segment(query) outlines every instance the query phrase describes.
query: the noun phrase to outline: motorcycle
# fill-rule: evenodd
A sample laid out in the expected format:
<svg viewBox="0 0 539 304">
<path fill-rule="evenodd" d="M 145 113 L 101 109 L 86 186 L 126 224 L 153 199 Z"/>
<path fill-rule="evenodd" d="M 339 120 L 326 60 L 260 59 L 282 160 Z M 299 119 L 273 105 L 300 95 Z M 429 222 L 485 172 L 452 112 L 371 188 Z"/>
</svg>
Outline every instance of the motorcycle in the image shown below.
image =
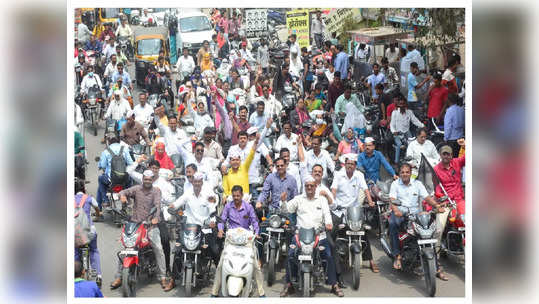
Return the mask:
<svg viewBox="0 0 539 304">
<path fill-rule="evenodd" d="M 297 97 L 294 90 L 292 85 L 288 82 L 284 82 L 284 93 L 282 97 L 282 104 L 285 112 L 289 113 L 295 109 L 297 101 Z"/>
<path fill-rule="evenodd" d="M 224 297 L 247 297 L 251 295 L 253 291 L 253 275 L 254 271 L 253 258 L 253 252 L 255 236 L 252 232 L 242 228 L 237 228 L 233 229 L 229 229 L 226 233 L 225 245 L 222 254 L 222 269 L 221 292 Z"/>
<path fill-rule="evenodd" d="M 275 281 L 275 267 L 279 265 L 280 256 L 286 256 L 290 238 L 292 234 L 290 229 L 288 226 L 290 223 L 289 217 L 284 213 L 277 209 L 270 208 L 268 213 L 270 218 L 262 217 L 262 222 L 260 225 L 261 229 L 265 229 L 266 232 L 261 233 L 265 240 L 263 246 L 265 254 L 265 258 L 267 269 L 267 278 L 268 286 L 272 286 Z"/>
<path fill-rule="evenodd" d="M 87 97 L 81 102 L 86 106 L 84 111 L 85 115 L 85 120 L 89 122 L 93 129 L 93 135 L 97 137 L 98 121 L 101 115 L 103 99 L 102 100 L 101 91 L 96 84 L 88 89 Z"/>
<path fill-rule="evenodd" d="M 411 214 L 409 208 L 405 206 L 401 206 L 400 200 L 392 200 L 392 204 L 408 210 L 402 214 L 406 219 L 401 226 L 401 230 L 399 233 L 399 245 L 401 254 L 402 266 L 403 271 L 410 273 L 421 267 L 424 275 L 426 286 L 428 296 L 433 297 L 436 292 L 436 259 L 435 246 L 437 241 L 434 235 L 436 231 L 436 223 L 435 216 L 432 216 L 432 212 L 421 212 L 417 214 Z M 387 231 L 380 239 L 383 248 L 388 257 L 393 258 L 389 245 L 389 234 Z M 389 221 L 389 212 L 384 220 Z"/>
<path fill-rule="evenodd" d="M 97 270 L 92 268 L 91 266 L 90 259 L 90 253 L 89 244 L 87 244 L 75 249 L 79 251 L 80 262 L 82 263 L 83 268 L 85 272 L 84 280 L 91 281 L 96 281 L 97 279 Z M 97 283 L 101 289 L 101 282 Z M 93 238 L 92 236 L 91 239 Z"/>
<path fill-rule="evenodd" d="M 346 260 L 349 267 L 352 271 L 352 286 L 354 290 L 359 289 L 360 281 L 360 270 L 362 266 L 362 253 L 364 249 L 364 244 L 366 241 L 362 239 L 366 230 L 370 230 L 371 226 L 364 223 L 364 210 L 360 205 L 346 208 L 338 206 L 336 210 L 346 210 L 343 223 L 338 225 L 337 237 L 335 241 L 336 251 L 337 254 L 343 263 L 344 266 Z"/>
<path fill-rule="evenodd" d="M 326 232 L 320 228 L 300 228 L 296 230 L 294 241 L 296 244 L 292 244 L 288 247 L 295 250 L 294 258 L 296 263 L 298 264 L 298 280 L 291 283 L 297 286 L 302 293 L 303 297 L 310 297 L 316 286 L 318 286 L 325 282 L 326 274 L 325 276 L 326 262 L 322 259 L 319 253 L 325 249 L 323 246 L 319 246 L 319 242 L 326 238 Z"/>
<path fill-rule="evenodd" d="M 185 297 L 192 297 L 192 288 L 196 288 L 199 285 L 208 284 L 210 280 L 210 272 L 212 260 L 212 256 L 209 245 L 210 240 L 208 236 L 214 233 L 213 229 L 209 227 L 210 219 L 207 219 L 203 226 L 195 224 L 186 224 L 186 218 L 181 210 L 177 212 L 169 209 L 169 213 L 176 215 L 177 222 L 176 229 L 177 240 L 175 243 L 175 249 L 173 269 L 173 273 L 176 278 L 181 278 L 181 284 L 185 289 Z M 214 217 L 215 213 L 209 216 Z"/>
<path fill-rule="evenodd" d="M 118 41 L 122 51 L 122 53 L 126 54 L 129 59 L 132 60 L 133 58 L 133 51 L 130 40 L 128 36 L 119 36 L 118 39 Z"/>
<path fill-rule="evenodd" d="M 455 201 L 451 200 L 445 196 L 440 199 L 441 202 L 446 200 L 449 202 L 448 206 L 450 211 L 447 224 L 444 232 L 442 236 L 441 247 L 441 254 L 448 254 L 454 256 L 463 256 L 465 253 L 465 215 L 457 213 L 457 207 Z"/>
<path fill-rule="evenodd" d="M 149 222 L 145 221 L 138 223 L 131 221 L 125 212 L 114 210 L 122 220 L 123 226 L 121 236 L 121 240 L 124 250 L 120 250 L 117 255 L 123 265 L 122 272 L 122 295 L 125 297 L 136 297 L 136 288 L 138 277 L 144 272 L 148 277 L 152 277 L 158 270 L 155 256 L 151 247 L 149 239 L 147 235 L 148 231 Z M 158 209 L 154 206 L 150 211 L 149 219 Z"/>
</svg>

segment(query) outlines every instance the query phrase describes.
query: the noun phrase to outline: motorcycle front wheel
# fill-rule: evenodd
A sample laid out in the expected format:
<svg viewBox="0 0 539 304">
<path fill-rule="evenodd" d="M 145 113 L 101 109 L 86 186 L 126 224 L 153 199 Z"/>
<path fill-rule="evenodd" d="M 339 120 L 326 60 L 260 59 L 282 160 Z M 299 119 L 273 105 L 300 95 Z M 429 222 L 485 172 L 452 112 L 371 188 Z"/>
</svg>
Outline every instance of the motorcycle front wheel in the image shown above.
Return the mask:
<svg viewBox="0 0 539 304">
<path fill-rule="evenodd" d="M 353 287 L 354 290 L 358 290 L 360 285 L 360 271 L 362 264 L 362 257 L 360 253 L 356 253 L 354 256 L 353 261 L 354 259 L 353 266 L 353 271 L 352 275 Z"/>
<path fill-rule="evenodd" d="M 122 273 L 122 293 L 123 297 L 136 297 L 136 271 L 137 267 L 136 265 L 128 268 L 123 268 Z"/>
<path fill-rule="evenodd" d="M 436 268 L 435 259 L 429 259 L 423 258 L 423 267 L 428 297 L 434 297 L 436 292 L 436 276 L 435 278 Z"/>
<path fill-rule="evenodd" d="M 186 268 L 185 273 L 185 296 L 187 297 L 191 297 L 192 295 L 192 285 L 193 273 L 193 269 L 191 268 Z"/>
<path fill-rule="evenodd" d="M 311 295 L 310 290 L 311 276 L 310 276 L 311 274 L 307 272 L 303 273 L 303 297 L 310 297 Z"/>
<path fill-rule="evenodd" d="M 275 280 L 275 267 L 276 261 L 275 263 L 276 255 L 278 254 L 275 249 L 270 249 L 268 265 L 268 286 L 272 286 Z"/>
</svg>

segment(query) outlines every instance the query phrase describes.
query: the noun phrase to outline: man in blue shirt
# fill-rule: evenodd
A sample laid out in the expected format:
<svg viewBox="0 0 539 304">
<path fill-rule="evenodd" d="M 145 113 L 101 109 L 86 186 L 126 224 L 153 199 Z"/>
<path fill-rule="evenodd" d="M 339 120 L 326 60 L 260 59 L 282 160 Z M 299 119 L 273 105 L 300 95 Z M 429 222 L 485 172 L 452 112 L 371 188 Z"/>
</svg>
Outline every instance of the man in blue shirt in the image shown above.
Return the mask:
<svg viewBox="0 0 539 304">
<path fill-rule="evenodd" d="M 268 175 L 264 183 L 263 189 L 257 200 L 256 207 L 258 209 L 262 208 L 268 198 L 271 196 L 271 201 L 270 206 L 276 209 L 280 208 L 280 201 L 281 197 L 285 192 L 287 201 L 290 200 L 296 196 L 298 192 L 296 180 L 293 176 L 287 173 L 287 165 L 283 158 L 279 158 L 275 161 L 276 169 L 277 171 Z"/>
<path fill-rule="evenodd" d="M 448 96 L 448 100 L 449 106 L 446 111 L 444 118 L 444 139 L 452 148 L 454 152 L 454 157 L 457 157 L 460 150 L 460 146 L 458 145 L 457 140 L 464 137 L 465 113 L 463 107 L 457 105 L 458 96 L 453 93 Z"/>
<path fill-rule="evenodd" d="M 408 105 L 408 109 L 413 110 L 417 108 L 419 104 L 419 99 L 418 99 L 416 90 L 422 87 L 425 83 L 431 79 L 430 75 L 428 76 L 420 83 L 417 82 L 416 76 L 419 75 L 419 68 L 417 62 L 412 62 L 410 65 L 410 72 L 407 77 L 408 93 L 408 99 L 407 97 Z"/>
<path fill-rule="evenodd" d="M 107 200 L 106 194 L 107 190 L 110 185 L 111 165 L 112 156 L 107 149 L 101 153 L 100 160 L 98 164 L 98 169 L 104 169 L 105 172 L 99 176 L 98 180 L 97 201 L 100 210 L 102 210 L 102 205 L 103 201 Z M 120 143 L 120 139 L 115 135 L 109 136 L 109 144 L 108 148 L 115 154 L 119 154 L 122 146 Z M 131 165 L 133 161 L 129 153 L 129 148 L 127 145 L 123 145 L 123 157 L 126 162 L 126 167 Z"/>
<path fill-rule="evenodd" d="M 91 298 L 96 297 L 103 297 L 103 295 L 95 282 L 91 281 L 87 281 L 82 278 L 85 274 L 85 270 L 84 270 L 81 262 L 76 260 L 74 265 L 75 273 L 75 280 L 74 284 L 75 292 L 74 290 L 75 297 L 86 297 Z"/>
<path fill-rule="evenodd" d="M 348 56 L 343 50 L 343 46 L 340 44 L 336 46 L 338 52 L 335 59 L 335 70 L 340 72 L 341 74 L 341 79 L 343 80 L 347 79 L 348 73 L 349 60 Z"/>
<path fill-rule="evenodd" d="M 371 94 L 373 99 L 377 99 L 378 97 L 375 88 L 377 84 L 386 82 L 385 81 L 385 75 L 379 72 L 380 68 L 378 63 L 374 63 L 373 66 L 373 74 L 372 74 L 366 78 L 365 82 L 365 86 L 371 89 Z"/>
<path fill-rule="evenodd" d="M 97 53 L 101 53 L 102 51 L 102 45 L 100 41 L 96 39 L 95 35 L 91 35 L 90 38 L 90 40 L 86 43 L 85 48 L 86 51 L 94 51 Z"/>
<path fill-rule="evenodd" d="M 383 165 L 387 172 L 393 176 L 393 179 L 398 179 L 398 176 L 396 175 L 394 170 L 391 166 L 387 161 L 381 152 L 375 150 L 374 139 L 371 137 L 367 137 L 365 140 L 365 151 L 359 154 L 357 162 L 357 166 L 358 168 L 362 167 L 365 171 L 365 180 L 367 181 L 371 180 L 376 183 L 380 178 L 379 171 L 380 173 L 380 166 Z"/>
<path fill-rule="evenodd" d="M 133 90 L 133 86 L 130 77 L 129 73 L 127 73 L 124 69 L 124 65 L 122 62 L 118 62 L 117 65 L 117 71 L 114 72 L 112 76 L 112 83 L 116 83 L 118 78 L 122 78 L 124 86 L 128 87 L 132 92 Z"/>
</svg>

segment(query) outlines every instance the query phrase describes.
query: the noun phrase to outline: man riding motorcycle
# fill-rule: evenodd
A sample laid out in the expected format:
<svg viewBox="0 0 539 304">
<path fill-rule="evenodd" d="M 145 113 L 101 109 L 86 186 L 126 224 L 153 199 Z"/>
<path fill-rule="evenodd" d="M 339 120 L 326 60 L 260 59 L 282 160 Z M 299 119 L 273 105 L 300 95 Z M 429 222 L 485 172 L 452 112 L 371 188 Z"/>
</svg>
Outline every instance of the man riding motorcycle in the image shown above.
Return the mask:
<svg viewBox="0 0 539 304">
<path fill-rule="evenodd" d="M 155 206 L 157 209 L 151 221 L 151 225 L 148 231 L 148 238 L 151 244 L 159 270 L 159 274 L 162 288 L 166 291 L 172 290 L 173 286 L 173 282 L 166 279 L 166 271 L 164 254 L 162 246 L 158 224 L 160 220 L 161 208 L 161 192 L 158 188 L 153 186 L 153 180 L 154 174 L 150 169 L 143 172 L 143 183 L 121 191 L 120 193 L 120 199 L 123 204 L 127 204 L 127 199 L 130 198 L 134 200 L 133 207 L 133 213 L 131 220 L 135 222 L 142 222 L 148 218 L 150 209 Z M 122 280 L 121 276 L 123 267 L 122 260 L 118 259 L 117 271 L 115 275 L 115 279 L 111 284 L 111 289 L 116 289 L 122 285 Z"/>
</svg>

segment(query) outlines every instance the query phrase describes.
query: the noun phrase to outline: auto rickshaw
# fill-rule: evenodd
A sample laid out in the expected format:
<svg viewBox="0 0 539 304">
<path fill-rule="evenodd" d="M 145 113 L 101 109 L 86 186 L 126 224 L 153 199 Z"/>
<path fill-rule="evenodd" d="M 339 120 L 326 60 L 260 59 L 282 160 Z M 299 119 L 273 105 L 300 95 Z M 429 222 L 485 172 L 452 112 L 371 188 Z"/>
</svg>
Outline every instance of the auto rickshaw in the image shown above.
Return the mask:
<svg viewBox="0 0 539 304">
<path fill-rule="evenodd" d="M 163 50 L 165 54 L 165 57 L 168 57 L 170 48 L 169 44 L 168 29 L 165 27 L 154 27 L 152 28 L 139 28 L 135 33 L 135 44 L 134 46 L 136 74 L 137 85 L 144 86 L 144 80 L 148 73 L 148 69 L 157 61 L 160 51 Z"/>
<path fill-rule="evenodd" d="M 96 11 L 96 15 L 99 20 L 101 20 L 102 24 L 106 24 L 108 23 L 112 24 L 114 30 L 117 28 L 119 15 L 121 12 L 119 8 L 96 8 L 95 11 Z"/>
</svg>

